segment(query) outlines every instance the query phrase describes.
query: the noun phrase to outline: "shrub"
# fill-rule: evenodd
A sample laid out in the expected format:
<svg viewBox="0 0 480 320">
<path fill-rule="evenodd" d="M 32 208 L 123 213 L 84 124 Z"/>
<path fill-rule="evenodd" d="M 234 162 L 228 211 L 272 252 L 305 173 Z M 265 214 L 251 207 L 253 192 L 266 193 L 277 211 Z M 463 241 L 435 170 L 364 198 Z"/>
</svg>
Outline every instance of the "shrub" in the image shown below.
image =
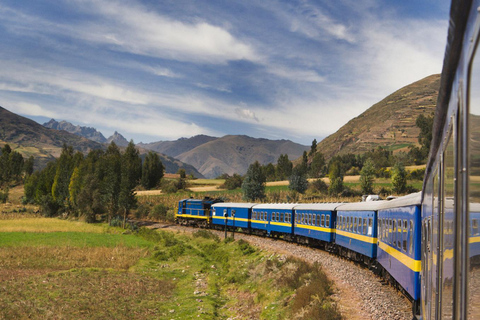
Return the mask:
<svg viewBox="0 0 480 320">
<path fill-rule="evenodd" d="M 166 220 L 167 216 L 168 208 L 166 205 L 162 204 L 157 204 L 159 205 L 155 205 L 149 214 L 149 218 L 157 220 Z"/>
<path fill-rule="evenodd" d="M 242 239 L 241 239 L 237 241 L 237 244 L 241 251 L 242 251 L 243 255 L 249 255 L 255 252 L 256 251 L 254 247 L 252 246 L 246 241 Z"/>
<path fill-rule="evenodd" d="M 192 234 L 195 238 L 199 238 L 212 239 L 216 242 L 219 242 L 220 240 L 221 239 L 217 235 L 210 231 L 206 230 L 198 230 Z"/>
<path fill-rule="evenodd" d="M 0 203 L 6 203 L 8 200 L 9 193 L 9 189 L 7 187 L 4 191 L 0 191 Z"/>
<path fill-rule="evenodd" d="M 149 206 L 144 204 L 140 204 L 137 209 L 135 213 L 135 217 L 138 219 L 141 219 L 147 217 L 149 214 Z"/>
<path fill-rule="evenodd" d="M 311 187 L 312 189 L 321 193 L 327 193 L 328 191 L 328 185 L 321 179 L 317 179 L 311 183 Z"/>
</svg>

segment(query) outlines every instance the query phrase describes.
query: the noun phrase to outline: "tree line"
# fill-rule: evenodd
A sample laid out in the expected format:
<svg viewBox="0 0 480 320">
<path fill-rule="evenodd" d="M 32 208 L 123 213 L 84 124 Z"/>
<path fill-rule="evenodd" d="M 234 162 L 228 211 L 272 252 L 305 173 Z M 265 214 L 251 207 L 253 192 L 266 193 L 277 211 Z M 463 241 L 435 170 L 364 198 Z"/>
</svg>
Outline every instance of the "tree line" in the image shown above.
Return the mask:
<svg viewBox="0 0 480 320">
<path fill-rule="evenodd" d="M 432 137 L 433 116 L 419 115 L 415 122 L 420 131 L 418 138 L 420 147 L 412 146 L 408 152 L 399 152 L 394 155 L 392 151 L 380 146 L 363 154 L 345 154 L 332 157 L 327 163 L 323 154 L 317 148 L 317 140 L 313 140 L 309 152 L 305 151 L 302 156 L 301 163 L 294 167 L 292 162 L 288 159 L 288 155 L 280 155 L 275 166 L 271 163 L 264 166 L 257 162 L 250 166 L 244 179 L 236 174 L 231 177 L 227 176 L 224 186 L 231 189 L 241 187 L 243 191 L 245 200 L 265 199 L 265 185 L 266 181 L 289 180 L 289 189 L 293 192 L 304 193 L 309 187 L 316 191 L 334 196 L 349 196 L 356 195 L 354 191 L 344 185 L 343 181 L 345 175 L 360 175 L 360 194 L 370 194 L 374 192 L 373 183 L 375 178 L 387 178 L 391 180 L 393 192 L 398 194 L 417 191 L 412 187 L 407 185 L 407 178 L 423 180 L 424 169 L 415 170 L 409 174 L 405 169 L 405 165 L 422 164 L 426 162 Z M 330 182 L 329 186 L 320 178 L 328 176 Z M 308 178 L 318 179 L 309 183 Z"/>
<path fill-rule="evenodd" d="M 158 155 L 152 151 L 148 153 L 143 162 L 132 140 L 131 141 L 123 152 L 113 141 L 105 150 L 92 150 L 85 156 L 80 152 L 75 152 L 71 146 L 64 145 L 60 157 L 50 163 L 42 170 L 36 171 L 27 178 L 24 185 L 25 195 L 24 202 L 37 204 L 42 207 L 42 212 L 47 216 L 54 216 L 62 214 L 70 214 L 76 216 L 83 216 L 87 222 L 92 222 L 96 220 L 96 214 L 106 213 L 109 220 L 115 216 L 122 214 L 125 218 L 136 205 L 135 189 L 140 183 L 146 190 L 158 186 L 164 174 L 164 167 Z"/>
<path fill-rule="evenodd" d="M 8 200 L 9 186 L 19 183 L 23 182 L 25 178 L 29 176 L 33 173 L 34 165 L 34 160 L 33 156 L 32 156 L 25 160 L 22 155 L 18 152 L 12 150 L 9 144 L 5 144 L 3 148 L 0 149 L 0 203 L 4 203 Z"/>
</svg>

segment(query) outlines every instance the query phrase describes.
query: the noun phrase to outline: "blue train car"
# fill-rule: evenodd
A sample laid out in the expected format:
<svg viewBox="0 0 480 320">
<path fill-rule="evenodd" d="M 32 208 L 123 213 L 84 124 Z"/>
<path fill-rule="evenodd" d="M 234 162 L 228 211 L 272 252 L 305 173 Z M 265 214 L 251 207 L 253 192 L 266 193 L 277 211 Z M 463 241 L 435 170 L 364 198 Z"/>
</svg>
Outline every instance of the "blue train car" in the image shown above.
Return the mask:
<svg viewBox="0 0 480 320">
<path fill-rule="evenodd" d="M 377 211 L 384 201 L 371 201 L 367 202 L 351 203 L 341 205 L 337 207 L 336 244 L 340 246 L 339 251 L 340 254 L 354 260 L 367 262 L 368 266 L 377 255 Z"/>
<path fill-rule="evenodd" d="M 251 225 L 252 230 L 256 231 L 256 233 L 266 234 L 272 236 L 283 236 L 288 239 L 293 238 L 293 225 L 294 213 L 293 209 L 296 204 L 258 204 L 252 208 Z"/>
<path fill-rule="evenodd" d="M 300 242 L 309 243 L 313 240 L 313 242 L 317 241 L 329 244 L 333 244 L 335 241 L 335 227 L 337 214 L 335 210 L 342 203 L 316 203 L 312 204 L 299 204 L 294 207 L 295 213 L 295 221 L 294 234 Z M 332 247 L 327 245 L 326 248 L 330 248 Z"/>
<path fill-rule="evenodd" d="M 477 266 L 480 265 L 480 203 L 470 203 L 470 218 L 469 216 L 470 223 L 469 228 L 470 226 L 469 241 L 469 256 L 471 260 L 473 265 Z"/>
<path fill-rule="evenodd" d="M 175 219 L 179 224 L 184 225 L 193 225 L 197 226 L 206 227 L 210 225 L 210 212 L 211 206 L 215 203 L 220 201 L 216 199 L 206 198 L 201 200 L 199 199 L 183 199 L 179 201 L 178 206 L 178 210 L 175 215 Z"/>
<path fill-rule="evenodd" d="M 212 225 L 220 227 L 224 227 L 226 223 L 226 225 L 231 228 L 236 228 L 249 229 L 252 210 L 252 207 L 256 205 L 255 203 L 218 203 L 213 205 L 212 206 Z"/>
<path fill-rule="evenodd" d="M 421 193 L 419 192 L 382 203 L 378 211 L 378 234 L 377 261 L 387 273 L 385 276 L 391 276 L 410 296 L 415 301 L 420 300 L 421 244 Z"/>
</svg>

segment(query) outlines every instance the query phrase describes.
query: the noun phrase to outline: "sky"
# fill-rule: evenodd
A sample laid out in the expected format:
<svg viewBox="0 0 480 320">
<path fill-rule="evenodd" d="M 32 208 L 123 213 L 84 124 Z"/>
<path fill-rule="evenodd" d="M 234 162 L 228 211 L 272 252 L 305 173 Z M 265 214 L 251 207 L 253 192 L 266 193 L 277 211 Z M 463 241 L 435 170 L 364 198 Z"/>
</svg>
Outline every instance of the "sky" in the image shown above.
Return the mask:
<svg viewBox="0 0 480 320">
<path fill-rule="evenodd" d="M 108 138 L 115 130 L 136 143 L 171 140 L 203 134 L 219 137 L 229 134 L 240 134 L 269 139 L 287 139 L 309 146 L 314 138 L 320 141 L 388 95 L 406 85 L 441 71 L 446 42 L 450 2 L 445 0 L 319 0 L 315 1 L 301 0 L 117 0 L 1 0 L 0 8 L 0 106 L 41 123 L 46 122 L 52 118 L 98 129 Z"/>
</svg>

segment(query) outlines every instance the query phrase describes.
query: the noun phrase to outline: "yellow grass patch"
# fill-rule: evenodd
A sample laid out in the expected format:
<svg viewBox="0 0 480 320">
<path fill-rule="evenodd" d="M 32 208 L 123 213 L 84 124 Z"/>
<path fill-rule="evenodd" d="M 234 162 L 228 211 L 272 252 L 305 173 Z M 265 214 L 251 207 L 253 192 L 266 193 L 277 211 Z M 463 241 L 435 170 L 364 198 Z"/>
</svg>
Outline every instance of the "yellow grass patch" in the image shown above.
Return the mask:
<svg viewBox="0 0 480 320">
<path fill-rule="evenodd" d="M 75 232 L 98 233 L 103 233 L 105 229 L 101 226 L 72 221 L 48 218 L 37 218 L 33 219 L 27 218 L 22 219 L 0 220 L 0 232 Z"/>
</svg>

